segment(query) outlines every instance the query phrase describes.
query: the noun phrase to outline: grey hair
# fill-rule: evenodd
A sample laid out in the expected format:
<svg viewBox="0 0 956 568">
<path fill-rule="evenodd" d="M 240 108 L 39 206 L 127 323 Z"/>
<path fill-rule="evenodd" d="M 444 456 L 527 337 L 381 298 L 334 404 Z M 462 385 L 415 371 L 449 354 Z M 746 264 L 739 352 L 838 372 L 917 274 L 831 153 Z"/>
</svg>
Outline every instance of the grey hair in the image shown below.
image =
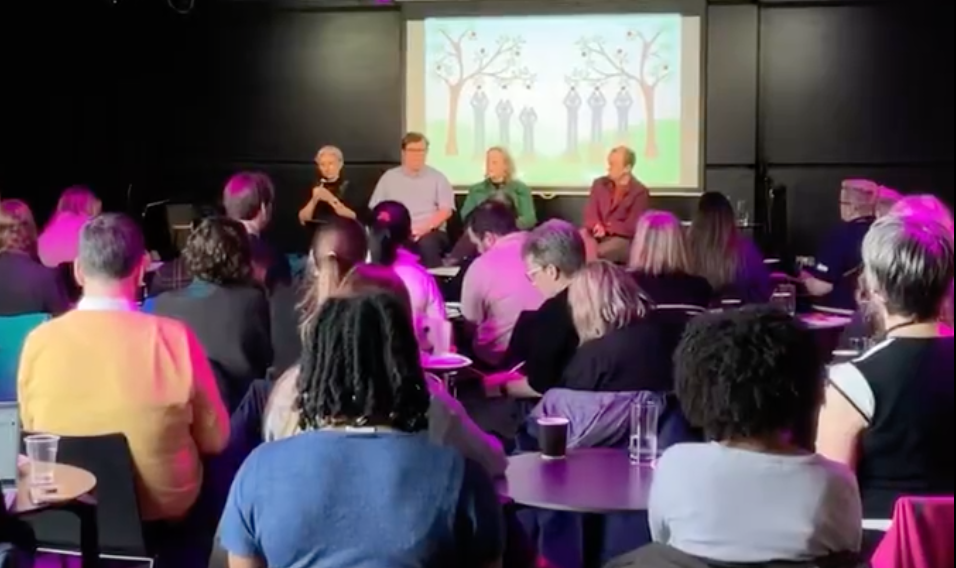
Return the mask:
<svg viewBox="0 0 956 568">
<path fill-rule="evenodd" d="M 114 281 L 122 280 L 130 276 L 141 266 L 146 253 L 144 237 L 140 229 L 133 220 L 124 215 L 116 213 L 107 213 L 94 217 L 85 223 L 80 233 L 77 262 L 84 274 L 91 277 Z"/>
<path fill-rule="evenodd" d="M 573 322 L 582 343 L 602 337 L 614 330 L 623 328 L 642 318 L 647 311 L 647 307 L 635 278 L 622 267 L 602 260 L 590 263 L 573 278 L 568 290 L 568 301 L 571 308 Z"/>
<path fill-rule="evenodd" d="M 564 277 L 572 277 L 586 265 L 586 252 L 584 240 L 578 229 L 569 222 L 558 219 L 551 219 L 543 223 L 529 233 L 522 247 L 522 255 L 526 258 L 530 258 L 535 265 L 542 267 L 553 266 Z"/>
<path fill-rule="evenodd" d="M 316 154 L 315 158 L 316 164 L 323 155 L 330 155 L 334 157 L 340 164 L 344 164 L 344 155 L 340 148 L 336 146 L 332 145 L 327 145 L 320 148 Z"/>
<path fill-rule="evenodd" d="M 902 199 L 902 195 L 897 191 L 891 188 L 884 186 L 879 186 L 875 207 L 876 217 L 882 217 L 890 213 L 893 207 Z"/>
<path fill-rule="evenodd" d="M 919 321 L 931 321 L 939 318 L 952 284 L 954 273 L 954 249 L 952 233 L 937 220 L 929 216 L 916 214 L 905 216 L 890 215 L 875 222 L 864 239 L 862 250 L 864 265 L 864 281 L 871 298 L 875 295 L 882 298 L 886 312 L 891 315 L 912 317 Z"/>
<path fill-rule="evenodd" d="M 636 154 L 634 150 L 626 146 L 622 145 L 616 147 L 612 149 L 612 153 L 615 152 L 619 152 L 623 153 L 625 165 L 629 168 L 633 168 L 636 164 Z"/>
</svg>

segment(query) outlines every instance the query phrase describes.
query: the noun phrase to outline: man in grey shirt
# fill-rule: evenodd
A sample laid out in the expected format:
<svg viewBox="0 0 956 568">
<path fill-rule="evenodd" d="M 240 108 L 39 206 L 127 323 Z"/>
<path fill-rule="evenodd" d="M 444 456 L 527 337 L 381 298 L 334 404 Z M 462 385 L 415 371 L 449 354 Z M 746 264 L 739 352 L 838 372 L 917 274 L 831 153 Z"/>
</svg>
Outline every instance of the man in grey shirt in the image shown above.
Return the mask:
<svg viewBox="0 0 956 568">
<path fill-rule="evenodd" d="M 444 174 L 426 164 L 429 142 L 423 134 L 409 131 L 402 139 L 401 165 L 385 172 L 378 182 L 369 202 L 370 210 L 383 201 L 396 201 L 408 208 L 412 221 L 412 232 L 422 263 L 429 268 L 441 265 L 443 256 L 450 242 L 444 227 L 455 211 L 454 193 L 451 184 Z"/>
</svg>

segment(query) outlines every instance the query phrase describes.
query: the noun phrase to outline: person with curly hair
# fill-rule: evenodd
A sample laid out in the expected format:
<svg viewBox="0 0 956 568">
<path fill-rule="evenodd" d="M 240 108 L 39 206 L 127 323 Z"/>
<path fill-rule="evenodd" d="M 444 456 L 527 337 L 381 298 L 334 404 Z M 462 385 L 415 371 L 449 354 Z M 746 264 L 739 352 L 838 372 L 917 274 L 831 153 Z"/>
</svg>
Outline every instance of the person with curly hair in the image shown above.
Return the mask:
<svg viewBox="0 0 956 568">
<path fill-rule="evenodd" d="M 152 309 L 154 313 L 183 321 L 194 331 L 204 348 L 217 375 L 225 402 L 230 410 L 235 409 L 253 380 L 265 377 L 273 361 L 270 308 L 265 291 L 253 282 L 250 239 L 241 222 L 222 217 L 202 220 L 188 237 L 183 253 L 184 260 L 194 279 L 186 288 L 165 292 L 155 299 Z"/>
<path fill-rule="evenodd" d="M 500 565 L 503 551 L 502 510 L 488 474 L 453 448 L 434 444 L 428 436 L 431 399 L 419 358 L 418 343 L 406 303 L 387 292 L 326 299 L 307 338 L 297 385 L 300 434 L 260 446 L 245 460 L 233 483 L 221 524 L 221 542 L 232 566 L 284 566 L 319 565 L 334 568 L 374 565 L 488 567 Z"/>
<path fill-rule="evenodd" d="M 37 258 L 37 229 L 32 212 L 25 202 L 13 199 L 0 201 L 0 283 L 0 316 L 11 316 L 35 313 L 60 314 L 69 309 L 69 300 L 63 285 L 56 272 L 42 265 Z"/>
<path fill-rule="evenodd" d="M 688 421 L 705 432 L 708 442 L 680 444 L 668 448 L 658 461 L 650 494 L 649 522 L 653 539 L 690 555 L 717 562 L 758 564 L 773 561 L 805 561 L 842 553 L 855 553 L 860 549 L 862 513 L 859 492 L 853 474 L 845 467 L 801 448 L 792 435 L 818 407 L 822 397 L 824 368 L 811 333 L 791 316 L 768 306 L 756 306 L 698 317 L 691 322 L 675 355 L 675 390 Z"/>
</svg>

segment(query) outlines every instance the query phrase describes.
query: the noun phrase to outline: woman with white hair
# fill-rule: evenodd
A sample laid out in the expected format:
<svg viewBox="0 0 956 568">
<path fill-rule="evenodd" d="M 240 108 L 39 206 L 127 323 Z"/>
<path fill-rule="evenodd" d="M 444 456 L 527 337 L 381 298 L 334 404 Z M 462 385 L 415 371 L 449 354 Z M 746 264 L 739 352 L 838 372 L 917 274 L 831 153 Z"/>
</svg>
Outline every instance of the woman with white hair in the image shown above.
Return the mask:
<svg viewBox="0 0 956 568">
<path fill-rule="evenodd" d="M 875 222 L 863 241 L 862 253 L 864 265 L 862 279 L 868 303 L 879 319 L 886 338 L 854 361 L 830 367 L 825 402 L 819 417 L 817 452 L 855 468 L 863 502 L 864 528 L 874 531 L 865 536 L 868 543 L 880 538 L 879 530 L 886 530 L 897 498 L 912 495 L 953 495 L 954 483 L 954 344 L 952 327 L 939 322 L 940 311 L 952 286 L 954 270 L 953 230 L 933 217 L 918 213 L 906 215 L 891 214 Z"/>
<path fill-rule="evenodd" d="M 299 212 L 298 216 L 300 223 L 304 224 L 314 221 L 319 221 L 332 215 L 353 219 L 357 217 L 355 210 L 346 204 L 345 197 L 348 181 L 341 175 L 344 164 L 344 157 L 342 151 L 336 146 L 327 145 L 320 148 L 315 157 L 315 162 L 317 170 L 317 180 L 313 188 L 309 199 Z"/>
</svg>

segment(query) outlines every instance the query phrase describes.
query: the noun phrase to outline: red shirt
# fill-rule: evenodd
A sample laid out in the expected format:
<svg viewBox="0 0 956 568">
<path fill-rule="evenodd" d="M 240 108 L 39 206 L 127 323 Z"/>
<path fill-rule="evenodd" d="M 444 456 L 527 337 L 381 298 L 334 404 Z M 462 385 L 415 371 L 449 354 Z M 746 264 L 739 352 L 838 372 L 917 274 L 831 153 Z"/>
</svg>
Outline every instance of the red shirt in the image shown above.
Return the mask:
<svg viewBox="0 0 956 568">
<path fill-rule="evenodd" d="M 592 185 L 587 203 L 584 212 L 584 223 L 586 229 L 591 230 L 598 225 L 605 227 L 608 236 L 616 236 L 630 238 L 634 236 L 637 222 L 640 217 L 649 207 L 649 190 L 632 176 L 627 186 L 619 189 L 613 181 L 606 177 L 602 177 L 595 180 Z"/>
</svg>

